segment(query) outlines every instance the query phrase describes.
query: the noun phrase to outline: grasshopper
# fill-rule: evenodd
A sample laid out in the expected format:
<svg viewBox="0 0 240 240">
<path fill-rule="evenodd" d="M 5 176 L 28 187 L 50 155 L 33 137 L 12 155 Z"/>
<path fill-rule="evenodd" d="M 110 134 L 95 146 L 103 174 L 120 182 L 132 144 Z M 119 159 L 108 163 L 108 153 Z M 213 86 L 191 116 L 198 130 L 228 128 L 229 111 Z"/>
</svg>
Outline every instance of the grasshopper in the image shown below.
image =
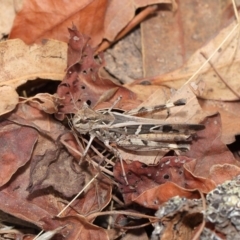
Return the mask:
<svg viewBox="0 0 240 240">
<path fill-rule="evenodd" d="M 184 151 L 189 149 L 189 143 L 191 142 L 192 138 L 196 131 L 204 129 L 204 125 L 198 124 L 163 124 L 163 122 L 156 119 L 146 118 L 133 115 L 136 115 L 166 109 L 176 106 L 184 105 L 185 101 L 181 99 L 172 103 L 154 106 L 153 108 L 146 108 L 144 107 L 121 113 L 116 111 L 113 108 L 120 99 L 120 96 L 110 109 L 106 110 L 99 110 L 95 111 L 89 107 L 85 102 L 82 108 L 73 116 L 72 123 L 73 127 L 81 134 L 90 134 L 90 139 L 83 153 L 82 158 L 86 155 L 91 145 L 94 138 L 98 138 L 111 151 L 119 158 L 123 172 L 123 176 L 127 184 L 128 183 L 124 169 L 121 155 L 116 148 L 114 148 L 111 144 L 121 147 L 128 150 L 141 151 L 158 151 L 162 149 L 172 150 L 179 150 Z"/>
</svg>

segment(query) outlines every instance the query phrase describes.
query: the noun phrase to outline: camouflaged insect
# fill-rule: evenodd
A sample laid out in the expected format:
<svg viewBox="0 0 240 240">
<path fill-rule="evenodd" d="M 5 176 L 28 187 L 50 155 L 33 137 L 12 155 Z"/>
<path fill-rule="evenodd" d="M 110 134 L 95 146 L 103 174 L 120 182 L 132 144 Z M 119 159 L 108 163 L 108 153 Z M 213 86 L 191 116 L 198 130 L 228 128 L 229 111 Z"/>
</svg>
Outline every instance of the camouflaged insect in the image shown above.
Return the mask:
<svg viewBox="0 0 240 240">
<path fill-rule="evenodd" d="M 189 149 L 189 145 L 195 132 L 204 129 L 204 125 L 198 124 L 163 124 L 163 122 L 155 119 L 133 116 L 140 114 L 167 109 L 171 107 L 183 105 L 185 104 L 185 100 L 182 99 L 165 105 L 159 105 L 152 108 L 147 108 L 143 107 L 139 109 L 135 109 L 128 112 L 116 112 L 113 108 L 116 103 L 109 110 L 100 110 L 94 111 L 86 104 L 74 115 L 72 122 L 74 128 L 81 134 L 90 134 L 90 139 L 86 148 L 83 154 L 83 158 L 86 155 L 95 137 L 96 137 L 108 147 L 120 160 L 123 171 L 123 176 L 127 182 L 120 153 L 110 145 L 113 144 L 128 150 L 139 151 L 147 151 L 172 150 L 170 149 L 185 151 Z M 119 97 L 117 101 L 121 100 Z"/>
</svg>

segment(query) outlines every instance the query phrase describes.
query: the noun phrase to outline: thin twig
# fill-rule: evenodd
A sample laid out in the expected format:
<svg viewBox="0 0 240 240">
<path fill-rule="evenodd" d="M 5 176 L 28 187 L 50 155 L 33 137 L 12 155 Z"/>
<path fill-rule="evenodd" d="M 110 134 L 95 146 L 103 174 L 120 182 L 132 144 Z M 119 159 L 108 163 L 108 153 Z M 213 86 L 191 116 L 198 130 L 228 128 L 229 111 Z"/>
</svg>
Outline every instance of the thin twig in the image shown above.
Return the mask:
<svg viewBox="0 0 240 240">
<path fill-rule="evenodd" d="M 239 23 L 239 17 L 237 7 L 235 1 L 236 0 L 232 0 L 232 3 L 234 11 L 235 16 L 238 23 Z"/>
<path fill-rule="evenodd" d="M 209 57 L 198 69 L 184 84 L 183 86 L 187 84 L 193 79 L 194 79 L 194 77 L 198 75 L 200 72 L 208 63 L 218 51 L 231 36 L 239 26 L 239 22 L 238 24 L 236 24 L 233 28 L 228 34 L 226 37 L 221 43 Z"/>
<path fill-rule="evenodd" d="M 200 237 L 201 233 L 202 233 L 205 226 L 206 221 L 205 220 L 203 215 L 203 220 L 200 227 L 199 228 L 192 239 L 193 240 L 198 240 Z M 206 210 L 206 203 L 205 198 L 202 192 L 200 190 L 199 192 L 202 200 L 203 212 L 207 211 Z"/>
<path fill-rule="evenodd" d="M 57 214 L 57 218 L 58 217 L 72 204 L 85 190 L 86 189 L 87 189 L 90 184 L 98 177 L 99 173 L 97 173 L 84 187 L 69 203 Z"/>
<path fill-rule="evenodd" d="M 225 80 L 214 66 L 210 60 L 208 62 L 218 76 L 231 91 L 240 99 L 240 94 L 231 87 Z M 202 56 L 206 59 L 208 59 L 206 54 L 202 52 L 200 52 Z"/>
<path fill-rule="evenodd" d="M 142 228 L 147 226 L 151 224 L 159 221 L 159 219 L 156 219 L 156 221 L 150 222 L 149 222 L 135 226 L 120 226 L 115 224 L 114 227 L 117 228 L 125 230 L 129 230 Z"/>
<path fill-rule="evenodd" d="M 128 211 L 118 210 L 120 211 L 111 211 L 99 212 L 93 213 L 87 216 L 86 218 L 90 221 L 93 219 L 94 219 L 99 216 L 110 215 L 117 215 L 121 214 L 134 217 L 143 218 L 147 218 L 152 220 L 150 221 L 155 220 L 160 220 L 156 217 L 152 216 L 139 213 Z"/>
</svg>

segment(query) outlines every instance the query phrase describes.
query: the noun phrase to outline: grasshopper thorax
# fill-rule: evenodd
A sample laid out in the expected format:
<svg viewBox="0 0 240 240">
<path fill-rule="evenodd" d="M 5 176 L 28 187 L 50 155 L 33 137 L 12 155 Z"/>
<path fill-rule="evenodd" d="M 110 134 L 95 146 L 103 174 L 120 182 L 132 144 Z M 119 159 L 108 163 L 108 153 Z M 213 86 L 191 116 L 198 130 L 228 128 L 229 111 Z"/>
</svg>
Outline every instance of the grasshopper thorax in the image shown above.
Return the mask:
<svg viewBox="0 0 240 240">
<path fill-rule="evenodd" d="M 88 107 L 85 106 L 75 114 L 72 121 L 73 126 L 78 132 L 82 134 L 86 134 L 97 129 L 103 128 L 110 125 L 113 121 L 113 120 L 112 116 L 105 112 L 105 114 L 100 112 L 95 111 Z"/>
</svg>

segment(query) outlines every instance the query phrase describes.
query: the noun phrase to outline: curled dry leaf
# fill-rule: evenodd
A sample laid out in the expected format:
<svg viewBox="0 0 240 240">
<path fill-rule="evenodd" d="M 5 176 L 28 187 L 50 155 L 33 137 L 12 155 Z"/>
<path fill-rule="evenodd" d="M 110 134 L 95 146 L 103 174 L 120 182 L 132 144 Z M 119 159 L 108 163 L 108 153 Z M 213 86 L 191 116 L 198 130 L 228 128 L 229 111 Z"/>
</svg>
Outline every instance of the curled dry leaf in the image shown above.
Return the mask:
<svg viewBox="0 0 240 240">
<path fill-rule="evenodd" d="M 120 1 L 114 0 L 109 3 L 104 21 L 104 27 L 105 33 L 104 38 L 105 38 L 111 42 L 115 39 L 116 35 L 132 20 L 135 14 L 136 9 L 139 8 L 147 6 L 153 4 L 160 4 L 158 3 L 165 4 L 173 4 L 173 8 L 175 8 L 176 4 L 174 0 L 142 0 L 124 0 Z M 124 15 L 123 17 L 123 13 L 124 11 Z"/>
<path fill-rule="evenodd" d="M 184 166 L 185 185 L 185 188 L 190 189 L 196 189 L 202 192 L 203 193 L 207 193 L 216 187 L 216 185 L 214 181 L 210 178 L 209 177 L 205 177 L 199 176 L 194 174 L 194 170 L 197 162 L 195 159 L 190 162 L 186 163 Z M 201 161 L 201 159 L 198 160 Z"/>
<path fill-rule="evenodd" d="M 39 93 L 32 97 L 30 97 L 26 99 L 22 102 L 28 102 L 29 104 L 30 105 L 43 111 L 50 114 L 56 113 L 58 109 L 57 108 L 57 103 L 59 100 L 57 96 L 46 93 Z"/>
</svg>

